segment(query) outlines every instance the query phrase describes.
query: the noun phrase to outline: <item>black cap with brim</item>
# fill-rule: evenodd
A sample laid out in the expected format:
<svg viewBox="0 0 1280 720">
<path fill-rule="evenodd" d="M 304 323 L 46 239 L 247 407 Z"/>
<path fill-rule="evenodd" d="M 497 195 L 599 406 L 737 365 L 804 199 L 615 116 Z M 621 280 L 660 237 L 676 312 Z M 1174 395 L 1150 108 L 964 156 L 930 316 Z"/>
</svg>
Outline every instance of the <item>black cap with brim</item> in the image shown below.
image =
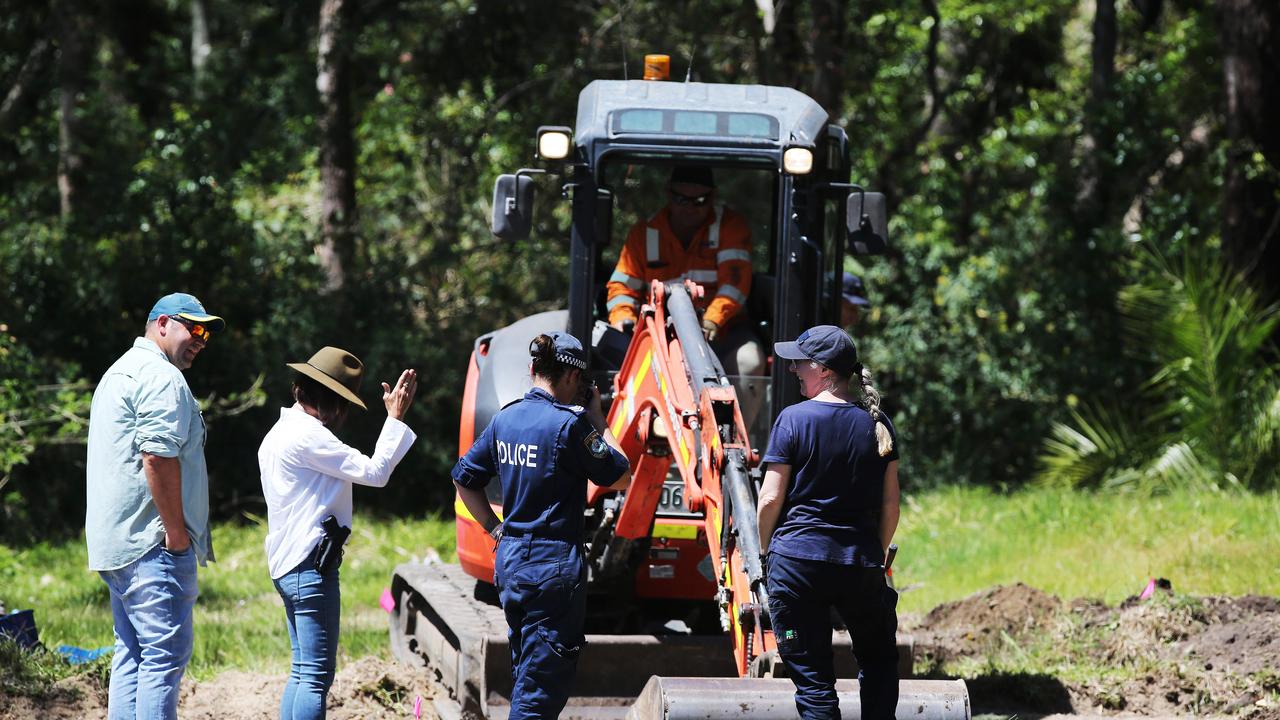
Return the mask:
<svg viewBox="0 0 1280 720">
<path fill-rule="evenodd" d="M 715 188 L 714 174 L 710 167 L 703 165 L 680 165 L 673 168 L 670 178 L 670 184 L 683 183 L 703 186 L 710 188 Z"/>
<path fill-rule="evenodd" d="M 859 371 L 857 350 L 851 338 L 839 327 L 828 325 L 820 325 L 806 330 L 799 335 L 795 341 L 787 341 L 776 343 L 774 347 L 775 356 L 790 360 L 811 360 L 828 368 L 842 376 L 849 377 Z"/>
<path fill-rule="evenodd" d="M 790 360 L 810 360 L 812 359 L 801 350 L 796 341 L 777 342 L 774 346 L 774 352 L 775 356 Z"/>
</svg>

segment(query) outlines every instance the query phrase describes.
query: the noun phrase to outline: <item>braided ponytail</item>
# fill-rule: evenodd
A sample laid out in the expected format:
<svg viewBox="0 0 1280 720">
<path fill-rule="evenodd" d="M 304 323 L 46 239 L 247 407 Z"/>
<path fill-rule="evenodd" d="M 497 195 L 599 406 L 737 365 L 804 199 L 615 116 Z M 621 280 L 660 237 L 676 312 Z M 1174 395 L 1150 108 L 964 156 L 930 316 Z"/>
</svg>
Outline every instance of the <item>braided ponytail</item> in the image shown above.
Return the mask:
<svg viewBox="0 0 1280 720">
<path fill-rule="evenodd" d="M 860 367 L 860 382 L 865 398 L 865 403 L 868 411 L 876 422 L 875 430 L 879 455 L 883 457 L 889 455 L 893 449 L 893 439 L 887 425 L 884 421 L 884 415 L 880 408 L 881 398 L 880 394 L 873 384 L 870 371 L 864 367 Z"/>
</svg>

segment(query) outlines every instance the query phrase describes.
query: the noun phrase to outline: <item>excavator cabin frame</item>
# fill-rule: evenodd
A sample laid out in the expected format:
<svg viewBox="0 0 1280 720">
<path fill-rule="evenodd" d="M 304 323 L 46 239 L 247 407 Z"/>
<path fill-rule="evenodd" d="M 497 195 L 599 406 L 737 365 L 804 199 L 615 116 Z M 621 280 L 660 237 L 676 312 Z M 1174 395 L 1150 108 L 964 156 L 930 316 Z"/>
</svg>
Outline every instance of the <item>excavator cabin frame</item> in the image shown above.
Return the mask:
<svg viewBox="0 0 1280 720">
<path fill-rule="evenodd" d="M 588 494 L 589 616 L 574 698 L 563 717 L 620 717 L 640 693 L 663 695 L 657 706 L 672 705 L 654 675 L 773 678 L 783 669 L 770 631 L 755 515 L 761 450 L 776 412 L 800 399 L 798 385 L 783 363 L 770 363 L 768 377 L 729 378 L 703 337 L 694 303 L 702 289 L 694 283 L 654 283 L 631 337 L 604 322 L 605 250 L 613 244 L 617 167 L 705 164 L 719 171 L 751 171 L 771 178 L 768 236 L 753 238 L 768 266 L 755 268 L 751 302 L 756 330 L 766 350 L 813 325 L 838 322 L 844 257 L 883 253 L 888 235 L 884 197 L 852 184 L 848 136 L 813 99 L 791 88 L 718 84 L 596 80 L 580 93 L 576 128 L 543 126 L 536 138 L 543 166 L 500 176 L 495 184 L 492 221 L 495 235 L 515 242 L 531 233 L 535 185 L 554 184 L 571 202 L 567 309 L 532 315 L 477 339 L 470 359 L 458 436 L 461 454 L 500 408 L 527 390 L 528 341 L 541 331 L 567 330 L 591 349 L 590 369 L 605 392 L 607 420 L 632 463 L 632 487 L 620 493 L 592 485 Z M 510 660 L 493 581 L 494 542 L 457 500 L 458 568 L 402 564 L 393 578 L 392 646 L 400 659 L 432 666 L 464 714 L 503 718 L 510 691 Z M 737 394 L 746 382 L 768 394 L 757 420 L 748 428 Z M 967 712 L 967 695 L 953 687 L 938 695 L 939 718 Z M 837 657 L 841 677 L 854 672 L 845 635 Z M 496 511 L 501 512 L 501 487 L 491 482 L 487 493 Z M 902 665 L 910 673 L 910 639 Z"/>
</svg>

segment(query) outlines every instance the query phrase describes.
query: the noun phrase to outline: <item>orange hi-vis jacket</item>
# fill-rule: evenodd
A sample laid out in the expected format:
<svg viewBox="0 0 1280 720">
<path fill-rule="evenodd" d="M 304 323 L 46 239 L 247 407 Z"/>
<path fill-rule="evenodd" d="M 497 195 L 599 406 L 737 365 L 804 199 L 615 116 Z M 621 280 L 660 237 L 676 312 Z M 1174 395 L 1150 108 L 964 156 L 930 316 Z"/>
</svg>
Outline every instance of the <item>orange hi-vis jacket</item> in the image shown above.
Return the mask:
<svg viewBox="0 0 1280 720">
<path fill-rule="evenodd" d="M 704 287 L 704 296 L 696 305 L 705 311 L 703 317 L 721 327 L 734 318 L 746 302 L 752 280 L 749 225 L 741 215 L 721 205 L 716 205 L 708 223 L 697 231 L 687 250 L 669 227 L 668 209 L 664 208 L 646 222 L 635 224 L 630 230 L 613 273 L 607 285 L 607 305 L 610 324 L 637 319 L 640 305 L 646 299 L 651 280 L 669 282 L 690 279 Z"/>
</svg>

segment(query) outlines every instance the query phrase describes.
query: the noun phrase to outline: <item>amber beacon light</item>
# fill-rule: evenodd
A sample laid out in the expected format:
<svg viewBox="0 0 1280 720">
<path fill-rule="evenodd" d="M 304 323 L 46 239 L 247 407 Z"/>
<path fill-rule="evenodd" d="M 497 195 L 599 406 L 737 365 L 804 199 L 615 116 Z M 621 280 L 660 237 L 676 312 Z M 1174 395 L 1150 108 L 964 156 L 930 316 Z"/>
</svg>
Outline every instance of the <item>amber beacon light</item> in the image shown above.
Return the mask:
<svg viewBox="0 0 1280 720">
<path fill-rule="evenodd" d="M 670 59 L 668 55 L 662 54 L 646 54 L 644 60 L 644 80 L 668 80 L 670 72 Z"/>
</svg>

